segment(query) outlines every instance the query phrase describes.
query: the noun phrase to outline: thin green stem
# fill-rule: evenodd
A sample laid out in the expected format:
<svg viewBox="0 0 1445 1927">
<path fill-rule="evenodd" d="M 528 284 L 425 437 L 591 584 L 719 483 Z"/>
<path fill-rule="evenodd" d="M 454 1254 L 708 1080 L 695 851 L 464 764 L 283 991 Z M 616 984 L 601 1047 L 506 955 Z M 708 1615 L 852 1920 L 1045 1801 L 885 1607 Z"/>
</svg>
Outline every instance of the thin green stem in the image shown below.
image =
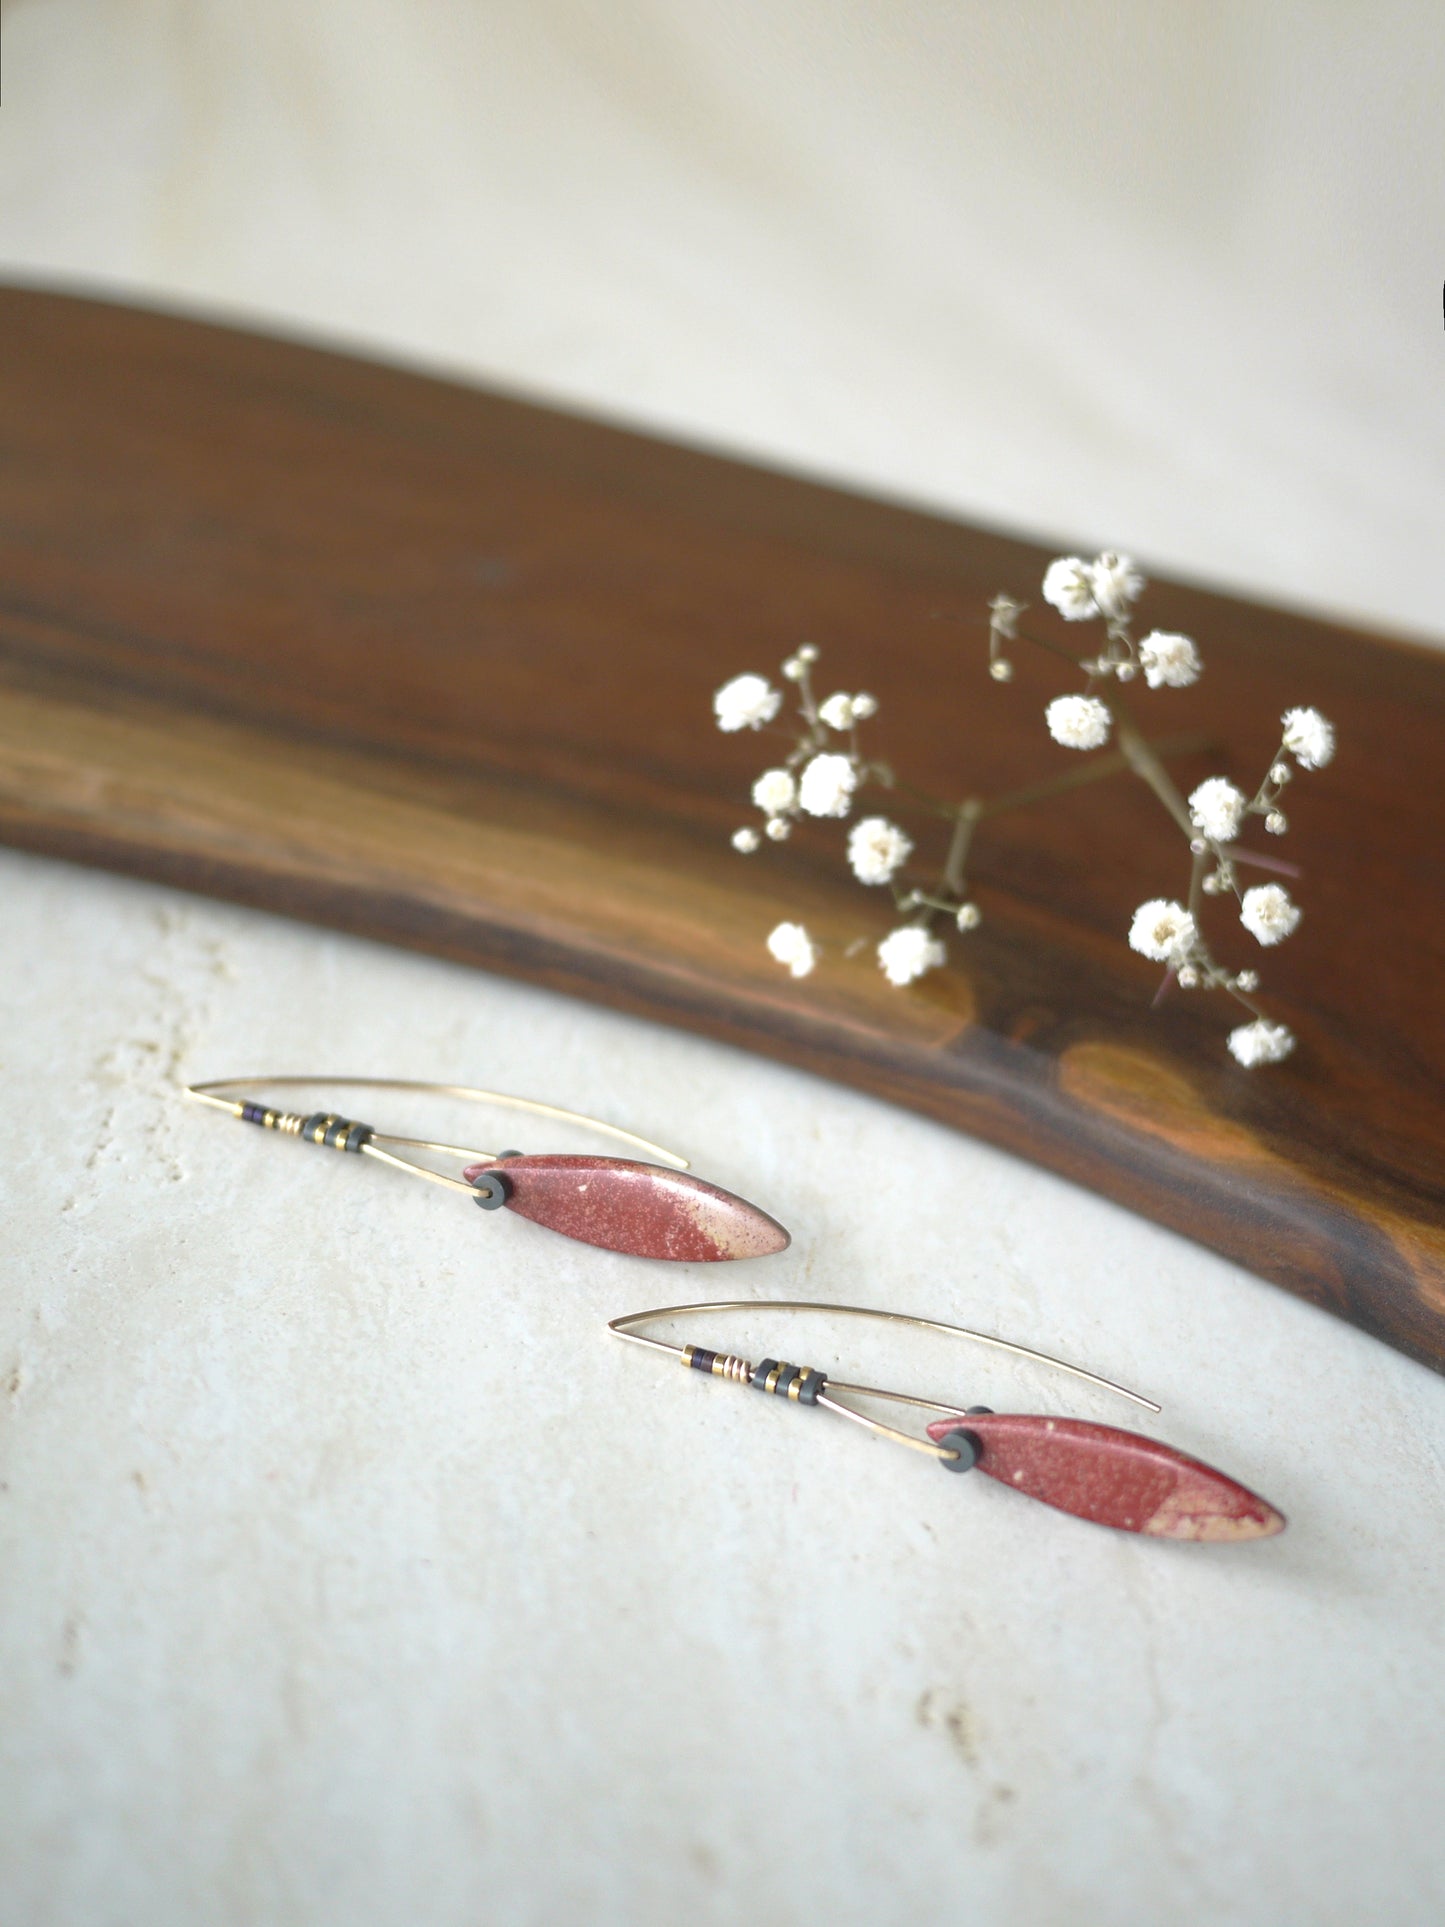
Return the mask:
<svg viewBox="0 0 1445 1927">
<path fill-rule="evenodd" d="M 1196 831 L 1184 799 L 1169 776 L 1155 749 L 1144 736 L 1122 696 L 1116 693 L 1111 699 L 1120 751 L 1131 769 L 1149 786 L 1188 839 L 1193 840 Z"/>
<path fill-rule="evenodd" d="M 1132 757 L 1122 748 L 1106 755 L 1091 757 L 1066 773 L 983 801 L 979 805 L 979 816 L 986 817 L 1028 805 L 1137 767 Z M 1155 758 L 1192 754 L 1208 746 L 1210 738 L 1196 734 L 1161 741 L 1151 748 Z"/>
<path fill-rule="evenodd" d="M 1049 639 L 1034 635 L 1026 631 L 1015 630 L 1015 639 L 1024 641 L 1062 658 L 1077 667 L 1081 667 L 1083 659 L 1061 645 Z"/>
<path fill-rule="evenodd" d="M 967 799 L 958 809 L 953 833 L 941 877 L 940 888 L 950 890 L 956 895 L 962 895 L 966 876 L 967 858 L 975 830 L 983 812 L 983 805 L 976 799 Z"/>
</svg>

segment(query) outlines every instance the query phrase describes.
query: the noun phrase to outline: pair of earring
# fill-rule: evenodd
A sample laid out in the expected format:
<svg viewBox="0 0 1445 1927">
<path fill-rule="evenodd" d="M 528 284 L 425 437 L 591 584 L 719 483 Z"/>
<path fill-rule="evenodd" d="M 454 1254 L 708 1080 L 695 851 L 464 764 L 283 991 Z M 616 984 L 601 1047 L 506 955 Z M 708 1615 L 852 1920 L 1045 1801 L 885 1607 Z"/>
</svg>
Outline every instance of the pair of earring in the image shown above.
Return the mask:
<svg viewBox="0 0 1445 1927">
<path fill-rule="evenodd" d="M 472 1197 L 484 1210 L 506 1209 L 569 1238 L 630 1255 L 676 1261 L 719 1261 L 767 1255 L 787 1249 L 790 1234 L 761 1208 L 690 1174 L 687 1160 L 620 1127 L 545 1103 L 463 1086 L 362 1078 L 289 1076 L 220 1080 L 186 1087 L 186 1095 L 247 1122 L 317 1146 L 365 1156 Z M 1157 1440 L 1091 1421 L 961 1406 L 841 1380 L 768 1357 L 755 1364 L 735 1354 L 643 1335 L 643 1327 L 667 1319 L 738 1312 L 823 1313 L 904 1325 L 969 1340 L 1052 1368 L 1158 1413 L 1159 1405 L 1107 1379 L 1028 1347 L 934 1319 L 862 1307 L 779 1299 L 722 1301 L 641 1311 L 612 1321 L 608 1329 L 626 1341 L 676 1357 L 684 1368 L 850 1420 L 878 1436 L 931 1456 L 950 1472 L 978 1470 L 1016 1492 L 1091 1522 L 1154 1537 L 1200 1542 L 1260 1538 L 1281 1532 L 1286 1521 L 1276 1508 L 1223 1473 Z M 336 1113 L 288 1111 L 233 1095 L 249 1089 L 290 1089 L 321 1086 L 432 1094 L 484 1103 L 593 1129 L 663 1163 L 610 1156 L 484 1151 L 380 1130 Z M 868 1415 L 855 1400 L 886 1402 L 935 1413 L 922 1438 Z M 408 1152 L 462 1163 L 458 1176 Z"/>
</svg>

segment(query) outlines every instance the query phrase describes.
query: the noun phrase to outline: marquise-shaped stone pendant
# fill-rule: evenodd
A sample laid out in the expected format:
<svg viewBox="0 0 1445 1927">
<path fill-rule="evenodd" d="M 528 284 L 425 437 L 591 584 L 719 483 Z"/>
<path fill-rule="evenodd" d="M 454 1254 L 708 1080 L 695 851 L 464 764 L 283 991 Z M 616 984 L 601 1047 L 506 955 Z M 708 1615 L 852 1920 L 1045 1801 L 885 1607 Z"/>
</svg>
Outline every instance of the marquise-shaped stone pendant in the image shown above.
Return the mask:
<svg viewBox="0 0 1445 1927">
<path fill-rule="evenodd" d="M 959 1433 L 977 1449 L 976 1469 L 1022 1494 L 1092 1522 L 1142 1534 L 1184 1541 L 1236 1541 L 1271 1536 L 1285 1529 L 1285 1518 L 1273 1506 L 1221 1472 L 1162 1443 L 1125 1430 L 1082 1420 L 977 1411 L 931 1422 L 926 1429 L 935 1443 L 950 1443 Z"/>
<path fill-rule="evenodd" d="M 510 1154 L 465 1168 L 463 1176 L 478 1191 L 478 1202 L 489 1208 L 504 1207 L 534 1223 L 581 1242 L 630 1255 L 676 1261 L 723 1261 L 771 1255 L 789 1247 L 790 1235 L 776 1220 L 754 1205 L 704 1180 L 652 1164 L 605 1156 Z"/>
</svg>

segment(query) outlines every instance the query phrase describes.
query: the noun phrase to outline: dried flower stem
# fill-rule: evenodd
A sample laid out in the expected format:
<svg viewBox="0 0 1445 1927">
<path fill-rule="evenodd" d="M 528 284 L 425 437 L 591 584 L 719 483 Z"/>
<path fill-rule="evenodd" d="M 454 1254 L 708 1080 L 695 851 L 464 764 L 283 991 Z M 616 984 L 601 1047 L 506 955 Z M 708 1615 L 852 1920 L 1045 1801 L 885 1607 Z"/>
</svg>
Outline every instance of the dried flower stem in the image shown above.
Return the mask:
<svg viewBox="0 0 1445 1927">
<path fill-rule="evenodd" d="M 1116 693 L 1111 699 L 1120 751 L 1130 768 L 1145 782 L 1187 837 L 1192 839 L 1195 833 L 1187 804 L 1169 776 L 1155 749 L 1141 731 L 1123 699 Z"/>
<path fill-rule="evenodd" d="M 988 817 L 1044 800 L 1135 767 L 1129 756 L 1121 750 L 1099 756 L 1055 777 L 983 801 L 979 807 L 980 817 Z M 1152 757 L 1162 765 L 1162 758 L 1195 754 L 1210 746 L 1211 738 L 1201 733 L 1164 739 L 1145 745 Z"/>
</svg>

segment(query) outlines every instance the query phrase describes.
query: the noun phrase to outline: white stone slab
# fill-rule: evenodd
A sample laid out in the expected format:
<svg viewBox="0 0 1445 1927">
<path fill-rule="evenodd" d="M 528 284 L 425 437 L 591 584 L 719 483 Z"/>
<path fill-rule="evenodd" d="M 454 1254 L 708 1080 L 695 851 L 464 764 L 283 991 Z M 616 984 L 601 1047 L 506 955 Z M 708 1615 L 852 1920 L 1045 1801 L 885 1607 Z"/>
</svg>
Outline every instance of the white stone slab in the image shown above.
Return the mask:
<svg viewBox="0 0 1445 1927">
<path fill-rule="evenodd" d="M 10 853 L 1 855 L 5 1238 L 0 1340 L 4 1457 L 0 1503 L 0 1875 L 17 1923 L 188 1922 L 791 1921 L 1430 1922 L 1445 1904 L 1440 1828 L 1445 1659 L 1440 1380 L 1350 1329 L 1108 1204 L 921 1120 L 741 1054 L 450 966 Z M 1165 1402 L 1160 1434 L 1222 1464 L 1289 1512 L 1284 1538 L 1236 1549 L 1133 1542 L 937 1469 L 826 1417 L 747 1399 L 607 1337 L 608 1315 L 733 1292 L 869 1302 L 979 1324 L 1119 1376 Z M 360 1161 L 314 1152 L 179 1101 L 179 1080 L 270 1067 L 465 1078 L 603 1113 L 687 1150 L 701 1172 L 768 1205 L 796 1232 L 789 1254 L 743 1267 L 659 1266 L 589 1250 Z M 811 1326 L 807 1358 L 966 1400 L 1130 1419 L 1127 1408 L 968 1348 Z M 691 1320 L 681 1336 L 800 1356 L 795 1328 Z M 535 1149 L 560 1140 L 507 1122 L 501 1135 Z"/>
</svg>

